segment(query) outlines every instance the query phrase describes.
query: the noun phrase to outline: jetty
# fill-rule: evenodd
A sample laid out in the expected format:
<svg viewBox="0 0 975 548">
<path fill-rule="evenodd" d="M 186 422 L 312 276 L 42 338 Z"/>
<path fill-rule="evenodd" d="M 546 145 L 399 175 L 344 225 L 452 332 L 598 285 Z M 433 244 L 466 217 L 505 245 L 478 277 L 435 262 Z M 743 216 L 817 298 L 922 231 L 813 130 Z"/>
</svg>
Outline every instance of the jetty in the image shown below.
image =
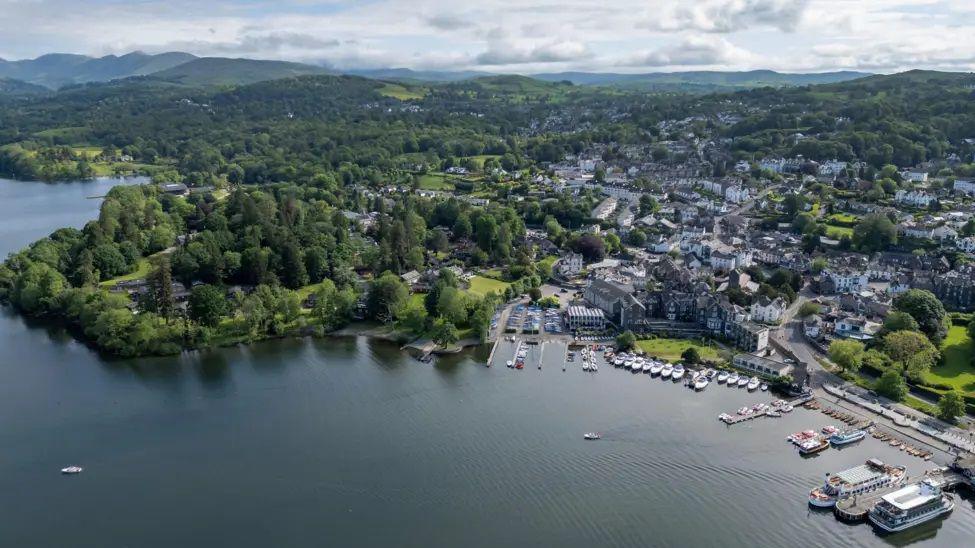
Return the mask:
<svg viewBox="0 0 975 548">
<path fill-rule="evenodd" d="M 762 409 L 756 409 L 760 406 L 751 407 L 752 412 L 746 414 L 732 413 L 723 413 L 718 416 L 720 420 L 728 425 L 732 425 L 752 420 L 761 417 L 776 417 L 781 415 L 783 408 L 788 407 L 794 408 L 804 404 L 812 399 L 811 395 L 807 394 L 794 399 L 783 402 L 779 400 L 760 405 Z"/>
<path fill-rule="evenodd" d="M 840 520 L 852 522 L 865 520 L 869 512 L 884 496 L 900 489 L 909 484 L 908 480 L 903 484 L 895 485 L 860 495 L 838 500 L 834 508 L 834 514 Z M 933 479 L 942 489 L 949 490 L 961 485 L 967 485 L 967 478 L 959 472 L 943 469 L 938 469 L 925 472 L 923 479 Z"/>
</svg>

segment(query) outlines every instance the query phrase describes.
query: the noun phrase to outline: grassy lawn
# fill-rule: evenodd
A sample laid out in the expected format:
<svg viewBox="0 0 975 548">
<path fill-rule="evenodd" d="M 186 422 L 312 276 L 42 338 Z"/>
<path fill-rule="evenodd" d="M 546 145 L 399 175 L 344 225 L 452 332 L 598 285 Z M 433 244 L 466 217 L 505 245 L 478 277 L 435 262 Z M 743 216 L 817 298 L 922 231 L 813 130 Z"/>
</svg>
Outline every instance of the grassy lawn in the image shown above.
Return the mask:
<svg viewBox="0 0 975 548">
<path fill-rule="evenodd" d="M 858 222 L 859 218 L 854 215 L 846 213 L 834 213 L 827 218 L 827 223 L 834 223 L 838 225 L 852 225 Z"/>
<path fill-rule="evenodd" d="M 109 288 L 114 286 L 119 282 L 128 281 L 145 278 L 150 273 L 150 264 L 149 259 L 144 257 L 138 260 L 135 270 L 132 272 L 115 278 L 103 281 L 99 283 L 99 287 Z"/>
<path fill-rule="evenodd" d="M 827 225 L 827 236 L 832 239 L 836 239 L 838 240 L 845 236 L 852 238 L 853 234 L 853 229 L 849 227 L 845 227 L 832 225 Z"/>
<path fill-rule="evenodd" d="M 720 357 L 716 349 L 700 342 L 700 341 L 688 339 L 678 339 L 656 338 L 658 339 L 639 340 L 636 344 L 638 348 L 644 351 L 648 355 L 672 362 L 676 362 L 681 360 L 681 354 L 688 348 L 693 347 L 697 349 L 701 358 L 714 360 Z"/>
<path fill-rule="evenodd" d="M 944 356 L 943 364 L 935 366 L 925 377 L 926 381 L 949 385 L 961 391 L 971 394 L 975 394 L 975 368 L 972 364 L 973 351 L 975 351 L 975 347 L 964 326 L 952 326 L 942 344 L 941 350 Z"/>
<path fill-rule="evenodd" d="M 471 279 L 469 292 L 482 297 L 492 291 L 500 295 L 510 284 L 497 280 L 481 276 L 475 276 Z"/>
<path fill-rule="evenodd" d="M 401 100 L 405 100 L 422 99 L 426 94 L 426 89 L 408 88 L 400 84 L 391 83 L 387 83 L 378 89 L 379 94 Z"/>
<path fill-rule="evenodd" d="M 419 181 L 419 188 L 425 190 L 451 191 L 455 189 L 454 184 L 447 180 L 446 175 L 439 173 L 428 173 L 420 176 Z"/>
</svg>

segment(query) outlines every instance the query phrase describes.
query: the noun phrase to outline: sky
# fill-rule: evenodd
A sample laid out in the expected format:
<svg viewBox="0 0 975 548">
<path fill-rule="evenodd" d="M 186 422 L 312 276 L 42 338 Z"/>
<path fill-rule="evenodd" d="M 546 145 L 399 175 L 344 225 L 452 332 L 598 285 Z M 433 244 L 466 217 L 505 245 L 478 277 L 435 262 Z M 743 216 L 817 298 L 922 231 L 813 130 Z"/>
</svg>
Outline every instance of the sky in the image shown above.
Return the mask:
<svg viewBox="0 0 975 548">
<path fill-rule="evenodd" d="M 513 73 L 577 71 L 634 73 L 666 71 L 770 69 L 789 72 L 817 72 L 835 70 L 890 72 L 916 68 L 975 71 L 975 0 L 477 0 L 323 0 L 0 0 L 0 59 L 17 60 L 54 52 L 94 55 L 121 54 L 137 50 L 148 52 L 183 51 L 198 55 L 290 60 L 346 69 L 402 67 L 421 70 L 472 70 Z"/>
</svg>

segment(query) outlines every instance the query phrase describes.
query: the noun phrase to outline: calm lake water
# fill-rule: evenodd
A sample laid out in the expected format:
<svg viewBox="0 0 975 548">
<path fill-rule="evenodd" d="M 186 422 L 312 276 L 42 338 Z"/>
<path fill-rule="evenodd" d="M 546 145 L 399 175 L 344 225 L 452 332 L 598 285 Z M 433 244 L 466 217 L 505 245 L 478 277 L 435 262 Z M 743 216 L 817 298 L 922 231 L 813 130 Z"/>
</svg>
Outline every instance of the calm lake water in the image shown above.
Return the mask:
<svg viewBox="0 0 975 548">
<path fill-rule="evenodd" d="M 909 465 L 912 476 L 924 470 L 924 463 L 869 438 L 856 446 L 803 459 L 783 440 L 789 432 L 827 425 L 825 415 L 801 409 L 779 420 L 763 419 L 729 428 L 715 420 L 716 414 L 770 398 L 716 385 L 696 394 L 678 385 L 606 367 L 594 375 L 581 372 L 577 364 L 562 372 L 564 348 L 554 344 L 531 349 L 543 369 L 484 368 L 485 352 L 450 357 L 432 366 L 414 361 L 389 344 L 358 338 L 279 341 L 170 358 L 105 361 L 59 329 L 23 320 L 5 308 L 0 313 L 0 546 L 168 547 L 175 546 L 725 546 L 970 546 L 975 534 L 975 513 L 971 499 L 961 500 L 950 518 L 894 537 L 879 537 L 866 525 L 848 526 L 806 506 L 805 493 L 829 471 L 845 469 L 872 457 Z M 0 199 L 0 243 L 3 253 L 56 227 L 33 223 L 36 212 L 56 222 L 79 225 L 94 212 L 89 184 L 38 185 L 27 189 L 31 207 Z M 85 466 L 84 474 L 66 478 L 57 471 L 70 463 Z M 25 183 L 0 182 L 0 197 L 24 190 Z M 582 434 L 595 429 L 605 434 L 600 442 L 583 442 Z M 512 349 L 503 346 L 495 360 L 507 360 Z M 17 230 L 27 224 L 41 232 Z"/>
</svg>

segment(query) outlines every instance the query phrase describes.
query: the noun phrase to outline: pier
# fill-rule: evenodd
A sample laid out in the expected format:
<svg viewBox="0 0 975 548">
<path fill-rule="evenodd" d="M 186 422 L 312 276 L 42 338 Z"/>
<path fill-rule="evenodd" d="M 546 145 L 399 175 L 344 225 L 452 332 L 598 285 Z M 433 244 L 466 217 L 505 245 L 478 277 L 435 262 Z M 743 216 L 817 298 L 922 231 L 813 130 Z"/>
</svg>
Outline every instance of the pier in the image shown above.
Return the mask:
<svg viewBox="0 0 975 548">
<path fill-rule="evenodd" d="M 735 413 L 726 413 L 719 417 L 720 420 L 728 425 L 732 425 L 752 420 L 761 417 L 769 416 L 774 417 L 777 415 L 769 415 L 770 412 L 775 412 L 782 413 L 781 409 L 787 405 L 794 408 L 804 404 L 812 399 L 812 395 L 805 395 L 786 402 L 784 405 L 777 406 L 770 402 L 767 409 L 743 415 Z"/>
<path fill-rule="evenodd" d="M 911 483 L 910 478 L 902 484 L 891 486 L 858 496 L 850 497 L 838 500 L 834 509 L 834 513 L 838 519 L 852 522 L 865 520 L 870 510 L 880 501 L 883 496 L 898 490 Z M 935 480 L 944 490 L 951 490 L 960 485 L 968 485 L 967 479 L 961 473 L 942 469 L 927 471 L 921 479 L 927 478 Z"/>
</svg>

